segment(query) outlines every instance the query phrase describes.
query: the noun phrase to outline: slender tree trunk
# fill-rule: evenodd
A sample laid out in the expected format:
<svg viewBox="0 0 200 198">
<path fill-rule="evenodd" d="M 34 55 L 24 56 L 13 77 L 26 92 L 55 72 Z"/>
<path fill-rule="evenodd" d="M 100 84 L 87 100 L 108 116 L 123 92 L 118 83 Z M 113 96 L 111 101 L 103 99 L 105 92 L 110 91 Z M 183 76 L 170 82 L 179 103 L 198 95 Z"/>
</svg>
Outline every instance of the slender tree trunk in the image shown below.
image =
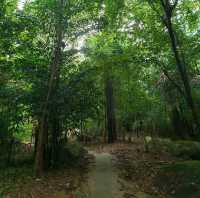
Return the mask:
<svg viewBox="0 0 200 198">
<path fill-rule="evenodd" d="M 199 121 L 197 113 L 195 107 L 194 100 L 193 100 L 191 88 L 188 76 L 187 68 L 186 67 L 184 58 L 183 53 L 180 52 L 180 46 L 178 38 L 175 31 L 174 31 L 171 19 L 172 19 L 172 14 L 173 10 L 170 4 L 169 0 L 161 0 L 162 5 L 165 12 L 165 17 L 163 20 L 164 24 L 166 27 L 167 28 L 170 39 L 172 50 L 174 54 L 175 59 L 180 76 L 183 83 L 186 97 L 186 101 L 191 110 L 192 115 L 195 123 L 197 126 L 198 129 L 199 127 Z"/>
<path fill-rule="evenodd" d="M 175 106 L 174 108 L 173 106 L 171 112 L 172 116 L 171 114 L 171 119 L 174 129 L 175 134 L 179 136 L 178 137 L 184 138 L 183 137 L 183 129 L 184 131 L 183 127 L 184 127 L 181 122 L 181 119 L 180 112 L 179 112 L 177 107 Z"/>
<path fill-rule="evenodd" d="M 125 142 L 126 136 L 125 130 L 123 129 L 122 137 L 122 141 Z"/>
<path fill-rule="evenodd" d="M 106 108 L 106 104 L 105 102 L 105 106 L 104 119 L 104 123 L 103 136 L 103 142 L 106 143 L 107 143 L 107 136 L 108 138 L 107 132 L 108 134 L 107 127 L 107 113 Z"/>
<path fill-rule="evenodd" d="M 13 153 L 14 139 L 13 137 L 12 137 L 8 145 L 8 154 L 7 161 L 7 165 L 10 165 L 12 160 Z"/>
<path fill-rule="evenodd" d="M 49 107 L 50 100 L 52 99 L 53 93 L 57 84 L 59 76 L 59 67 L 61 63 L 62 53 L 62 49 L 63 29 L 62 24 L 63 18 L 62 13 L 63 15 L 63 0 L 59 0 L 59 10 L 60 8 L 59 16 L 59 20 L 57 24 L 56 25 L 55 32 L 56 30 L 55 48 L 51 66 L 50 67 L 50 77 L 48 85 L 48 89 L 46 99 L 42 109 L 41 123 L 40 130 L 38 135 L 38 139 L 36 155 L 35 162 L 35 172 L 36 176 L 41 176 L 43 172 L 44 168 L 45 150 L 45 137 L 47 137 L 48 133 L 48 132 L 45 127 L 48 121 Z"/>
<path fill-rule="evenodd" d="M 52 135 L 51 150 L 51 166 L 54 167 L 55 167 L 58 162 L 59 158 L 58 160 L 59 146 L 60 148 L 58 137 L 59 139 L 60 133 L 60 126 L 59 119 L 56 111 L 55 116 L 53 116 L 52 125 Z"/>
<path fill-rule="evenodd" d="M 108 135 L 108 143 L 113 143 L 115 142 L 117 138 L 116 129 L 116 122 L 115 115 L 114 104 L 113 87 L 113 81 L 109 78 L 110 77 L 106 78 L 105 86 L 106 104 L 106 113 L 107 123 L 106 123 Z"/>
<path fill-rule="evenodd" d="M 128 142 L 131 143 L 132 141 L 132 136 L 131 131 L 129 131 L 128 136 Z"/>
<path fill-rule="evenodd" d="M 37 146 L 36 150 L 35 163 L 35 172 L 36 176 L 41 176 L 43 172 L 44 168 L 44 160 L 45 144 L 45 139 L 47 131 L 46 128 L 47 122 L 47 118 L 45 115 L 41 121 L 40 130 L 38 134 Z"/>
<path fill-rule="evenodd" d="M 40 125 L 40 121 L 38 121 L 37 126 L 34 127 L 34 135 L 33 133 L 34 137 L 34 158 L 36 158 L 36 154 L 38 141 L 39 133 Z"/>
</svg>

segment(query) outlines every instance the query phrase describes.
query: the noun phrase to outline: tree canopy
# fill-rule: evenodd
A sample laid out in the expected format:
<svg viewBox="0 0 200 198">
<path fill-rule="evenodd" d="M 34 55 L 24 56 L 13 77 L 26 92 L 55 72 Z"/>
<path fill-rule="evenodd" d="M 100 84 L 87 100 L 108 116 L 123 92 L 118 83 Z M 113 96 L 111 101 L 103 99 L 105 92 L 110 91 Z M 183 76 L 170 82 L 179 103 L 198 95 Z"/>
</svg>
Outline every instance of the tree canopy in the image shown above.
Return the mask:
<svg viewBox="0 0 200 198">
<path fill-rule="evenodd" d="M 62 149 L 62 142 L 68 130 L 79 129 L 81 136 L 94 137 L 103 137 L 111 143 L 127 134 L 132 135 L 138 133 L 187 138 L 198 138 L 200 130 L 199 110 L 200 104 L 200 82 L 199 78 L 200 60 L 200 2 L 196 0 L 144 0 L 33 0 L 29 1 L 7 0 L 1 0 L 0 5 L 0 139 L 0 143 L 16 139 L 28 142 L 32 132 L 35 137 L 35 148 L 36 152 L 35 159 L 36 173 L 40 175 L 44 168 L 55 166 L 59 160 L 57 155 Z"/>
</svg>

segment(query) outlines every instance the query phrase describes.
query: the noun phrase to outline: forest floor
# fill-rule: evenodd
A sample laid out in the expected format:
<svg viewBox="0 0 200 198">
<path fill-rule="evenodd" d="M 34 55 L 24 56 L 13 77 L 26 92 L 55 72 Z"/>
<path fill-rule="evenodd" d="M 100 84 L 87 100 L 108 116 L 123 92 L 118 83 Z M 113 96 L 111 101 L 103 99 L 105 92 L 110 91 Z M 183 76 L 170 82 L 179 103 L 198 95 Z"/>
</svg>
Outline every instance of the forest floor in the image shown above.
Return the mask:
<svg viewBox="0 0 200 198">
<path fill-rule="evenodd" d="M 7 194 L 6 198 L 77 198 L 170 198 L 174 197 L 181 198 L 185 197 L 176 193 L 180 190 L 183 177 L 172 171 L 166 171 L 164 169 L 182 161 L 172 156 L 168 153 L 162 150 L 146 152 L 142 140 L 138 140 L 130 144 L 118 143 L 111 145 L 99 145 L 87 146 L 88 153 L 82 160 L 81 164 L 75 168 L 66 168 L 59 170 L 51 171 L 41 178 L 30 178 L 30 181 L 26 178 L 15 181 L 16 185 L 15 190 Z M 189 198 L 199 198 L 199 191 L 197 196 L 184 196 Z M 192 185 L 192 190 L 197 190 L 194 183 Z"/>
<path fill-rule="evenodd" d="M 103 186 L 103 183 L 107 183 L 108 177 L 113 179 L 110 182 L 111 187 L 107 189 L 108 195 L 100 196 L 106 198 L 168 198 L 172 197 L 176 190 L 175 187 L 176 183 L 171 183 L 171 186 L 165 183 L 167 181 L 161 177 L 161 167 L 175 163 L 178 160 L 176 159 L 165 152 L 146 152 L 145 149 L 143 140 L 137 140 L 137 141 L 130 144 L 118 143 L 119 144 L 94 146 L 88 149 L 95 153 L 96 159 L 96 174 L 97 176 L 92 178 L 96 180 L 96 186 Z M 103 172 L 107 163 L 104 161 L 99 162 L 99 157 L 102 155 L 106 155 L 110 156 L 111 164 L 112 168 L 111 169 L 112 172 L 110 177 L 107 173 Z M 104 180 L 98 182 L 98 173 L 103 175 Z M 104 162 L 104 167 L 100 173 L 98 172 L 99 170 L 100 162 L 102 167 Z M 100 198 L 97 196 L 90 196 L 93 198 Z M 109 187 L 109 185 L 106 186 Z"/>
</svg>

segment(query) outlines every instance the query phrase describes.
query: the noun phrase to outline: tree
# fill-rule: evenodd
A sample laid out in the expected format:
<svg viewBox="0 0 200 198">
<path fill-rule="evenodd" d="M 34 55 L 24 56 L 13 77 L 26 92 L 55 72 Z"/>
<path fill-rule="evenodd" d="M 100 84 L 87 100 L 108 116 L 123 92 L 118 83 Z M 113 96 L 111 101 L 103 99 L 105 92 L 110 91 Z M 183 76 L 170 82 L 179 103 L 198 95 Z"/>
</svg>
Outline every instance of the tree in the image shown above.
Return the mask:
<svg viewBox="0 0 200 198">
<path fill-rule="evenodd" d="M 195 124 L 199 129 L 199 121 L 194 102 L 192 95 L 191 87 L 190 85 L 188 73 L 185 59 L 183 51 L 181 48 L 180 40 L 175 30 L 174 29 L 172 19 L 174 12 L 177 6 L 179 1 L 177 0 L 173 2 L 172 2 L 168 0 L 161 0 L 160 2 L 160 6 L 161 6 L 164 12 L 164 14 L 160 13 L 157 9 L 156 7 L 156 3 L 152 1 L 149 1 L 149 3 L 153 9 L 158 15 L 167 29 L 169 35 L 171 46 L 179 73 L 184 86 L 185 98 L 187 103 L 191 110 Z"/>
<path fill-rule="evenodd" d="M 69 57 L 64 57 L 64 53 L 71 50 L 65 48 L 71 48 L 67 42 L 74 42 L 77 38 L 79 34 L 86 31 L 87 23 L 83 30 L 82 27 L 83 23 L 79 23 L 80 21 L 85 20 L 89 23 L 94 23 L 86 18 L 90 18 L 92 14 L 94 8 L 98 7 L 98 4 L 93 5 L 89 2 L 85 2 L 67 1 L 59 0 L 61 1 L 46 1 L 44 5 L 48 7 L 48 12 L 44 14 L 44 17 L 48 22 L 44 21 L 43 17 L 39 12 L 39 16 L 42 17 L 42 21 L 47 28 L 53 28 L 53 32 L 52 36 L 48 31 L 47 34 L 45 29 L 42 36 L 46 37 L 46 34 L 50 42 L 50 52 L 48 55 L 51 61 L 49 63 L 49 76 L 47 90 L 47 94 L 44 101 L 41 105 L 41 111 L 39 125 L 40 123 L 40 131 L 38 135 L 38 141 L 36 158 L 35 165 L 37 175 L 41 175 L 42 171 L 44 168 L 44 160 L 46 159 L 48 167 L 50 162 L 50 166 L 55 166 L 58 160 L 57 159 L 60 147 L 59 143 L 63 126 L 60 126 L 62 122 L 60 112 L 62 107 L 60 103 L 59 93 L 60 89 L 61 75 L 62 68 L 65 62 Z M 44 6 L 41 2 L 41 10 L 43 14 L 44 12 Z M 39 4 L 39 2 L 33 2 L 33 4 Z M 79 26 L 75 27 L 76 22 Z M 53 19 L 50 15 L 54 15 Z M 48 144 L 48 150 L 46 149 Z M 68 55 L 70 56 L 70 52 Z"/>
</svg>

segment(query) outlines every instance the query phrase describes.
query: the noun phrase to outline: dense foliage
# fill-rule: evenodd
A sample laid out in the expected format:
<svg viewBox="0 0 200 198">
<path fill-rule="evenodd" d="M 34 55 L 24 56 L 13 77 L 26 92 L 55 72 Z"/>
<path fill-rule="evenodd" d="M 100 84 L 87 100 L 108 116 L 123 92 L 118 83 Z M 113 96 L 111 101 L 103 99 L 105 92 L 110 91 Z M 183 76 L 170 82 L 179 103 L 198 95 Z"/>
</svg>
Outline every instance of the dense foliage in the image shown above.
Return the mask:
<svg viewBox="0 0 200 198">
<path fill-rule="evenodd" d="M 38 174 L 46 167 L 55 166 L 58 161 L 57 154 L 67 142 L 67 134 L 69 130 L 78 131 L 79 140 L 103 139 L 111 142 L 121 138 L 125 139 L 127 134 L 130 136 L 147 134 L 179 138 L 198 138 L 200 126 L 199 116 L 200 86 L 199 74 L 200 62 L 200 3 L 196 0 L 171 0 L 152 1 L 130 0 L 36 0 L 22 2 L 15 0 L 1 0 L 0 5 L 0 145 L 3 157 L 8 164 L 12 161 L 13 151 L 18 142 L 25 144 L 29 143 L 35 148 L 36 168 Z M 9 149 L 8 156 L 3 155 L 6 149 Z"/>
</svg>

